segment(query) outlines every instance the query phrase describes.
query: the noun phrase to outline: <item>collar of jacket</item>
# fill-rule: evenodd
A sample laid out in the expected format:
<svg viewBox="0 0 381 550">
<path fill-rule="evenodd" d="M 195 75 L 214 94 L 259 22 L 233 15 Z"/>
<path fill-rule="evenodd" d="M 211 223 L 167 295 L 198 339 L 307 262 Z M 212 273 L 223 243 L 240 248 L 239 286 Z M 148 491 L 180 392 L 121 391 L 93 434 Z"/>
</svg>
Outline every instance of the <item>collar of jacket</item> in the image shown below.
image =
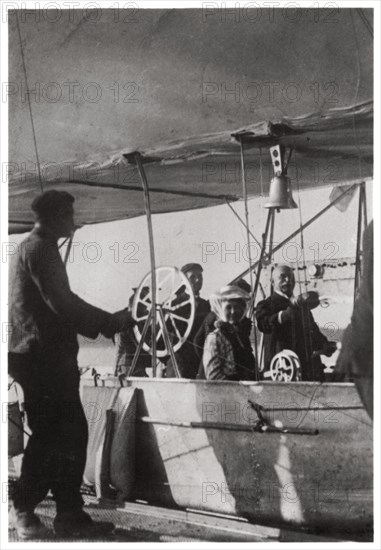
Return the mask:
<svg viewBox="0 0 381 550">
<path fill-rule="evenodd" d="M 279 295 L 280 296 L 281 296 L 289 301 L 293 298 L 293 293 L 291 296 L 287 296 L 287 295 L 280 291 L 274 290 L 274 293 Z"/>
<path fill-rule="evenodd" d="M 44 227 L 40 225 L 36 224 L 32 230 L 31 234 L 36 234 L 49 240 L 56 243 L 57 245 L 57 239 L 55 235 L 45 227 Z"/>
</svg>

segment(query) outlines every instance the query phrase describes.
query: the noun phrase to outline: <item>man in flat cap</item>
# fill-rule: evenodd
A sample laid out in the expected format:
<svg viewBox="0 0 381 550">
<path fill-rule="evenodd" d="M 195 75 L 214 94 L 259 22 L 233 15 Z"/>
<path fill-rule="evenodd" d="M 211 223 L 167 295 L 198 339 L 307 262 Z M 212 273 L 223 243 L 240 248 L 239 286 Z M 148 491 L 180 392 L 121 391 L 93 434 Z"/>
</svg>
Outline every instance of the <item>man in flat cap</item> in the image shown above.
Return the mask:
<svg viewBox="0 0 381 550">
<path fill-rule="evenodd" d="M 15 488 L 10 516 L 10 520 L 22 540 L 31 539 L 40 536 L 42 528 L 39 518 L 34 514 L 34 509 L 46 496 L 50 489 L 56 502 L 57 514 L 54 520 L 54 528 L 57 534 L 83 536 L 97 531 L 98 527 L 84 511 L 80 488 L 85 465 L 88 434 L 87 422 L 79 396 L 79 374 L 77 360 L 78 347 L 77 333 L 94 339 L 100 334 L 110 337 L 124 329 L 132 320 L 127 310 L 111 314 L 88 304 L 71 291 L 65 266 L 59 252 L 57 242 L 60 238 L 70 236 L 74 230 L 73 211 L 74 198 L 70 193 L 50 190 L 37 197 L 32 204 L 36 220 L 33 230 L 21 244 L 17 253 L 15 274 L 12 284 L 10 307 L 10 320 L 12 328 L 9 351 L 9 374 L 23 387 L 28 424 L 32 432 L 25 450 L 20 478 Z"/>
<path fill-rule="evenodd" d="M 199 368 L 200 359 L 193 341 L 194 337 L 202 325 L 205 318 L 210 311 L 210 305 L 208 301 L 200 297 L 200 292 L 202 288 L 203 280 L 203 269 L 201 265 L 197 263 L 189 263 L 184 265 L 181 269 L 190 282 L 195 298 L 195 315 L 191 331 L 186 341 L 180 349 L 175 354 L 177 363 L 181 376 L 185 378 L 195 379 Z M 167 364 L 167 368 L 166 377 L 175 377 L 176 375 L 170 358 Z"/>
</svg>

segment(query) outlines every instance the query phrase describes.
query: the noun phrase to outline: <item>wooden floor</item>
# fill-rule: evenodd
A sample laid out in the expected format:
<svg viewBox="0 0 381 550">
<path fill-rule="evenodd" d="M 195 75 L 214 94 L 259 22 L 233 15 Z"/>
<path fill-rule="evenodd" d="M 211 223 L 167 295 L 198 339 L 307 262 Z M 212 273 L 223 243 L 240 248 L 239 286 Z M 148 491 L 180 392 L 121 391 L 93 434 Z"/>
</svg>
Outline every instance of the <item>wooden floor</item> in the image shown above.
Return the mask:
<svg viewBox="0 0 381 550">
<path fill-rule="evenodd" d="M 330 538 L 301 531 L 295 531 L 257 525 L 252 524 L 241 518 L 233 518 L 221 516 L 213 516 L 195 511 L 170 510 L 141 503 L 126 503 L 121 507 L 114 502 L 105 502 L 99 503 L 91 497 L 86 500 L 85 509 L 95 521 L 103 521 L 112 522 L 115 526 L 114 531 L 106 537 L 94 539 L 81 539 L 81 542 L 201 542 L 209 541 L 214 542 L 337 542 L 341 539 Z M 52 529 L 52 524 L 55 514 L 55 505 L 52 500 L 48 499 L 38 506 L 36 512 L 47 529 L 47 536 L 38 541 L 45 542 L 63 542 L 73 540 L 56 537 Z M 9 530 L 9 542 L 20 542 L 14 530 Z"/>
</svg>

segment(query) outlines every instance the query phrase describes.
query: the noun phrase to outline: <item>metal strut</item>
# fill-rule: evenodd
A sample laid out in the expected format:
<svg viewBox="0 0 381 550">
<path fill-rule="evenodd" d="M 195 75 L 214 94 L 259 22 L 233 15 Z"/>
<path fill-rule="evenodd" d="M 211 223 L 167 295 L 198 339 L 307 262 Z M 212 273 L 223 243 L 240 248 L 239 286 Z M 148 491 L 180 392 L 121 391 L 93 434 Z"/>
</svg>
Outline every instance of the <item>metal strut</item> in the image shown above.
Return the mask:
<svg viewBox="0 0 381 550">
<path fill-rule="evenodd" d="M 142 183 L 147 221 L 150 252 L 151 276 L 151 309 L 144 325 L 142 335 L 134 356 L 133 362 L 129 371 L 128 376 L 132 376 L 137 364 L 150 323 L 151 324 L 152 354 L 152 371 L 153 377 L 157 376 L 157 359 L 156 346 L 157 330 L 156 320 L 160 324 L 164 340 L 169 351 L 173 364 L 176 376 L 180 378 L 180 374 L 177 363 L 168 332 L 162 308 L 157 303 L 156 267 L 153 232 L 152 216 L 148 183 L 142 160 L 144 157 L 138 152 L 124 155 L 127 160 L 136 164 Z"/>
<path fill-rule="evenodd" d="M 363 228 L 366 228 L 367 224 L 367 216 L 366 193 L 365 182 L 362 182 L 359 186 L 359 196 L 358 213 L 357 228 L 356 247 L 355 270 L 354 293 L 354 300 L 356 300 L 358 293 L 360 285 L 361 279 L 362 265 L 362 248 L 361 243 Z"/>
<path fill-rule="evenodd" d="M 157 358 L 156 355 L 156 269 L 154 245 L 152 219 L 148 183 L 142 161 L 142 155 L 138 152 L 134 152 L 134 159 L 139 172 L 143 187 L 145 207 L 147 220 L 150 252 L 151 274 L 152 318 L 152 371 L 153 377 L 156 377 Z"/>
<path fill-rule="evenodd" d="M 132 364 L 128 372 L 127 377 L 133 376 L 137 363 L 139 357 L 142 350 L 147 331 L 152 320 L 153 314 L 152 308 L 148 314 L 147 318 L 144 325 L 140 340 L 136 349 L 133 360 Z"/>
</svg>

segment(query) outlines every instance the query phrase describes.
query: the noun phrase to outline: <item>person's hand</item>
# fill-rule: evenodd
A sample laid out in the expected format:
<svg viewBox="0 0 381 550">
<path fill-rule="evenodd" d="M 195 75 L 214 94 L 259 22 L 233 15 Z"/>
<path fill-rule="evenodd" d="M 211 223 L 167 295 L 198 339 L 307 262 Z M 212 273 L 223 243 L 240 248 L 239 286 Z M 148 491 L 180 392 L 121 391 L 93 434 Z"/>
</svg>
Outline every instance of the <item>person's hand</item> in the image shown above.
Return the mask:
<svg viewBox="0 0 381 550">
<path fill-rule="evenodd" d="M 337 349 L 337 343 L 333 341 L 328 341 L 323 347 L 322 354 L 330 358 Z"/>
<path fill-rule="evenodd" d="M 131 312 L 128 308 L 126 308 L 111 315 L 110 321 L 109 322 L 102 332 L 103 335 L 108 338 L 112 338 L 115 334 L 119 333 L 124 332 L 129 328 L 135 324 L 135 322 L 132 317 Z"/>
<path fill-rule="evenodd" d="M 310 310 L 315 308 L 320 305 L 319 295 L 317 292 L 313 291 L 308 291 L 304 293 L 303 293 L 296 297 L 295 301 L 295 305 L 299 306 L 297 307 L 307 306 Z"/>
</svg>

